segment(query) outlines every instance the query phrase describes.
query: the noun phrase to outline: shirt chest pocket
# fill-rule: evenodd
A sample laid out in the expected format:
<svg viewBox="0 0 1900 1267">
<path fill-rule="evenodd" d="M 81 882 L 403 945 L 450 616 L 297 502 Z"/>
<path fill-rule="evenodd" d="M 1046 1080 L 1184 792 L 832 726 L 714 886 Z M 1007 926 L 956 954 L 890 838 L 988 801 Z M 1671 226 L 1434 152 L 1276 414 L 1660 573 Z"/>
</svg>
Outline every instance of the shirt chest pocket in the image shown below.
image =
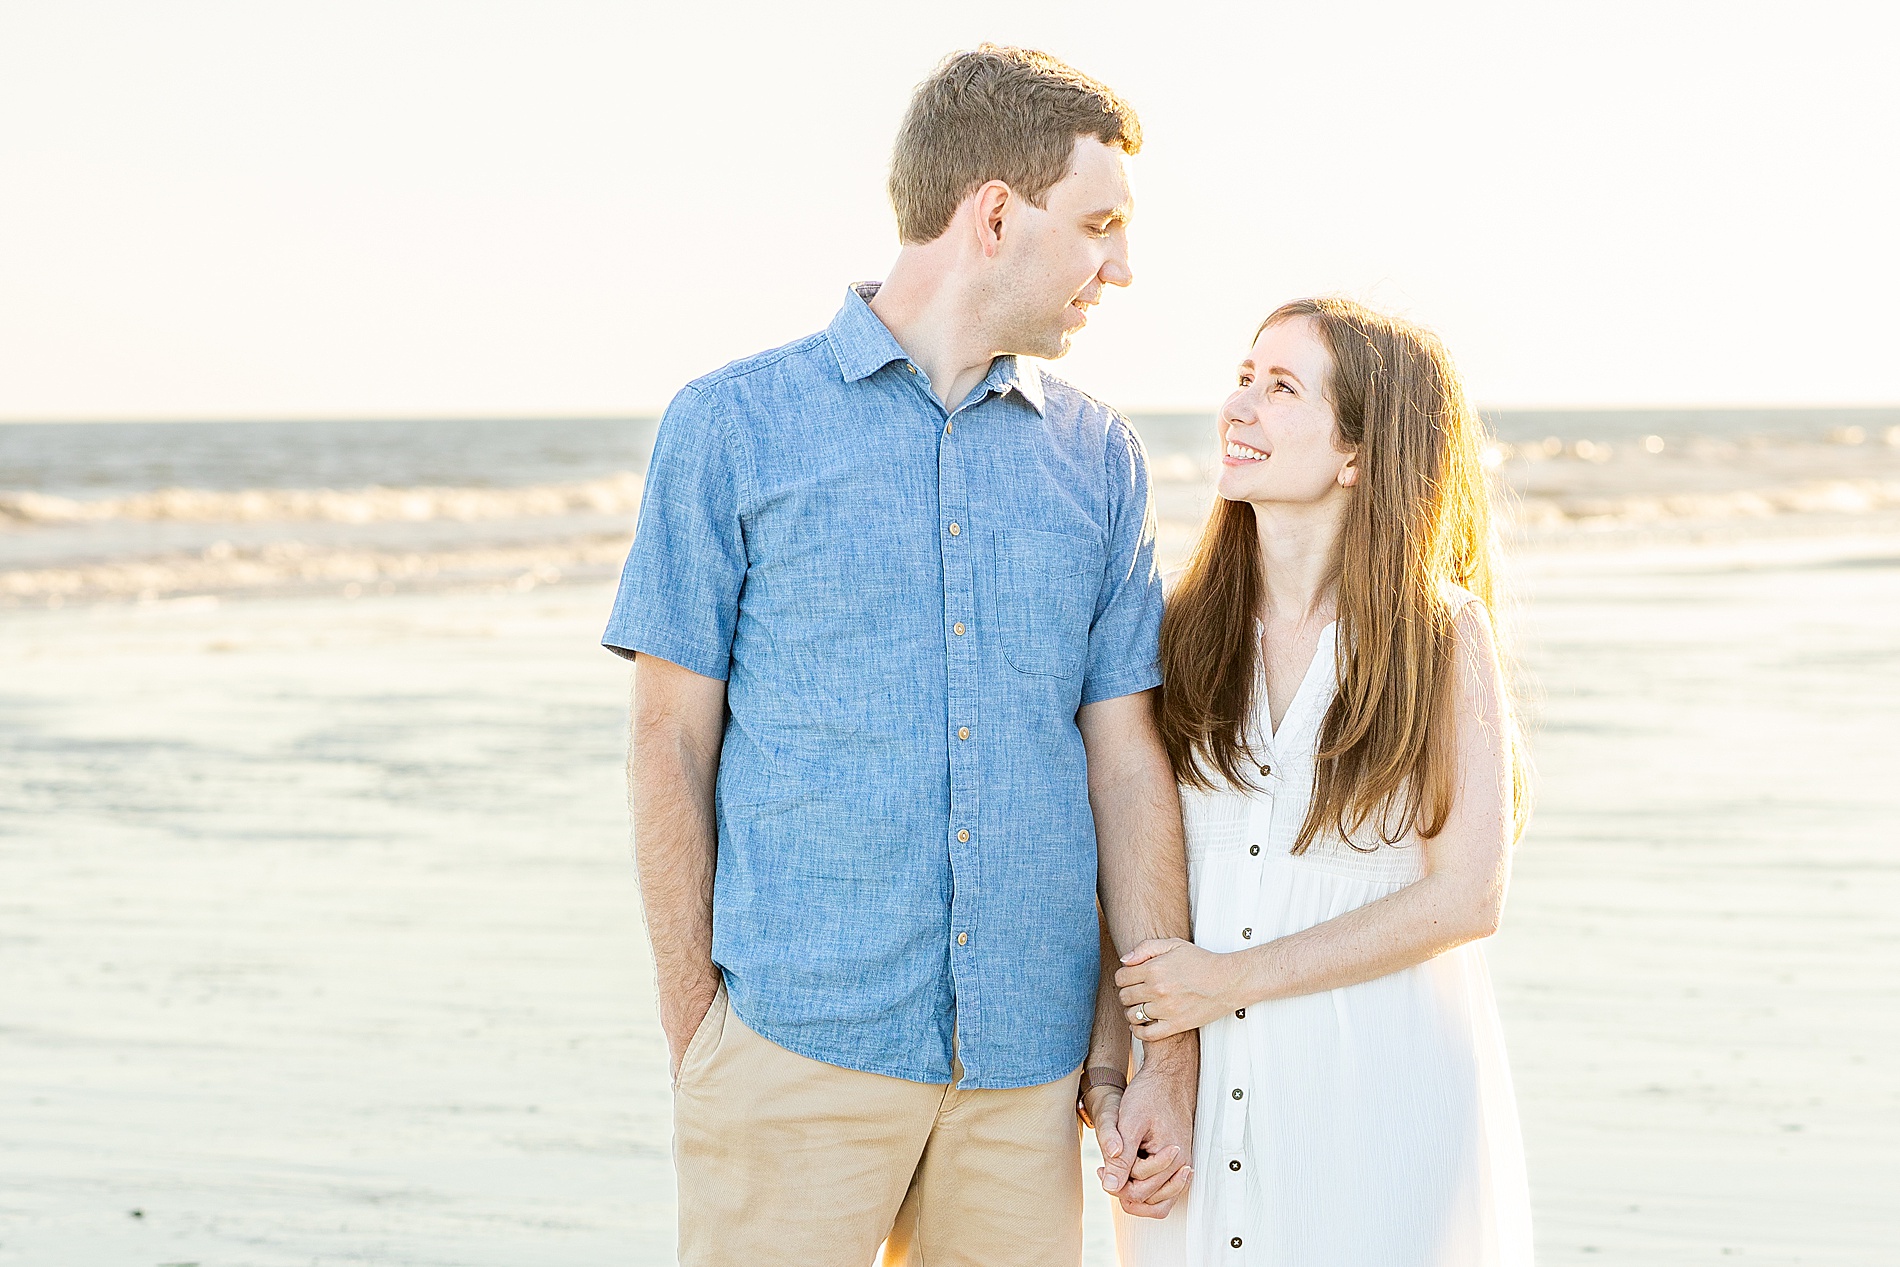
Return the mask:
<svg viewBox="0 0 1900 1267">
<path fill-rule="evenodd" d="M 1015 529 L 999 531 L 994 538 L 997 611 L 995 618 L 1004 656 L 1018 672 L 1065 678 L 1078 677 L 1085 666 L 1090 629 L 1102 579 L 1101 546 L 1090 538 L 1039 530 Z"/>
</svg>

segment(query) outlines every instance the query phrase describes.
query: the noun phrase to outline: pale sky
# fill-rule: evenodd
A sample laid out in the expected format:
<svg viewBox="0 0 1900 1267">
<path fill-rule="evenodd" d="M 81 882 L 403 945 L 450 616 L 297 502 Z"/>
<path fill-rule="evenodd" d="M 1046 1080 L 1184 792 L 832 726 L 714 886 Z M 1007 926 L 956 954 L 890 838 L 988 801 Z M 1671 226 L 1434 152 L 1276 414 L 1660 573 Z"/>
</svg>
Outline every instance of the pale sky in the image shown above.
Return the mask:
<svg viewBox="0 0 1900 1267">
<path fill-rule="evenodd" d="M 1050 3 L 509 3 L 0 0 L 0 419 L 564 415 L 656 412 L 687 379 L 824 325 L 849 281 L 880 277 L 897 245 L 883 186 L 889 144 L 911 88 L 944 53 L 988 39 L 1043 47 L 1117 87 L 1143 116 L 1130 291 L 1111 293 L 1058 372 L 1124 409 L 1212 409 L 1260 315 L 1298 294 L 1344 292 L 1422 319 L 1444 333 L 1480 401 L 1492 405 L 1900 403 L 1900 78 L 1891 65 L 1900 23 L 1889 3 Z"/>
</svg>

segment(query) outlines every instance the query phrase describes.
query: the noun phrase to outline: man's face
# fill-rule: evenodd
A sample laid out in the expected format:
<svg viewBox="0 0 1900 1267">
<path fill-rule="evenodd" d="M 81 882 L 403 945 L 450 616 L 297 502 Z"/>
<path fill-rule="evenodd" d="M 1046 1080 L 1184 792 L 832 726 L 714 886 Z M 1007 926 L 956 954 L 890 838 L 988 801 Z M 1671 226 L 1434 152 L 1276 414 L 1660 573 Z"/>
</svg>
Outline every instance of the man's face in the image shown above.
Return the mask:
<svg viewBox="0 0 1900 1267">
<path fill-rule="evenodd" d="M 1002 246 L 986 290 L 985 317 L 1000 350 L 1053 359 L 1067 353 L 1071 336 L 1087 323 L 1089 308 L 1100 301 L 1105 285 L 1126 286 L 1132 282 L 1126 233 L 1133 199 L 1125 152 L 1086 135 L 1076 140 L 1068 175 L 1051 188 L 1041 209 L 1022 198 L 1012 198 L 1005 212 Z"/>
</svg>

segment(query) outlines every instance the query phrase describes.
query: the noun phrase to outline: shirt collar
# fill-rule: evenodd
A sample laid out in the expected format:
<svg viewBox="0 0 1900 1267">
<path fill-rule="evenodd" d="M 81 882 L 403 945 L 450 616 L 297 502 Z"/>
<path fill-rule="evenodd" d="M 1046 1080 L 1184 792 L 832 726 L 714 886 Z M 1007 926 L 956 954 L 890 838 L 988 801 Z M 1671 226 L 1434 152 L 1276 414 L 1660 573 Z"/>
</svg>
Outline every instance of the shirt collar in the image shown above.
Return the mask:
<svg viewBox="0 0 1900 1267">
<path fill-rule="evenodd" d="M 869 308 L 868 301 L 875 295 L 880 283 L 862 282 L 848 287 L 845 301 L 827 329 L 827 336 L 845 381 L 851 384 L 868 377 L 893 362 L 907 360 L 907 355 L 887 328 Z"/>
<path fill-rule="evenodd" d="M 1000 395 L 1014 389 L 1040 416 L 1044 411 L 1045 397 L 1041 371 L 1037 365 L 1024 363 L 1017 355 L 1006 355 L 996 358 L 986 384 Z"/>
<path fill-rule="evenodd" d="M 908 362 L 908 356 L 885 325 L 869 308 L 869 302 L 879 289 L 879 282 L 861 282 L 848 286 L 845 301 L 827 329 L 827 336 L 845 382 L 853 383 L 866 378 L 894 362 Z M 1038 414 L 1043 413 L 1045 398 L 1040 370 L 1032 365 L 1023 365 L 1015 355 L 997 356 L 985 381 L 985 387 L 1001 395 L 1014 389 Z"/>
</svg>

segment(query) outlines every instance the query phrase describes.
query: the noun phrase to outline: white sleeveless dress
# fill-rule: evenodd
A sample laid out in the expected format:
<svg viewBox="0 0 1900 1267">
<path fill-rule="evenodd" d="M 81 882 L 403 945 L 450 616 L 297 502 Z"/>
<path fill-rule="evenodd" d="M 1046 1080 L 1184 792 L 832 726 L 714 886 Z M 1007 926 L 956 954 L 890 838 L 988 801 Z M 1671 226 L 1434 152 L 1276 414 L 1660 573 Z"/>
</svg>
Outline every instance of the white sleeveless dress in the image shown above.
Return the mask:
<svg viewBox="0 0 1900 1267">
<path fill-rule="evenodd" d="M 1528 1267 L 1533 1258 L 1528 1194 L 1519 1122 L 1495 1003 L 1482 949 L 1471 943 L 1414 967 L 1348 988 L 1248 1006 L 1203 1027 L 1192 1187 L 1165 1221 L 1134 1219 L 1114 1212 L 1122 1264 L 1133 1267 Z M 1309 805 L 1318 732 L 1335 690 L 1335 626 L 1329 626 L 1277 733 L 1270 731 L 1263 672 L 1249 748 L 1271 771 L 1264 792 L 1183 790 L 1195 942 L 1213 951 L 1233 952 L 1297 932 L 1395 892 L 1423 875 L 1420 841 L 1414 837 L 1365 853 L 1324 834 L 1301 856 L 1290 852 Z"/>
</svg>

